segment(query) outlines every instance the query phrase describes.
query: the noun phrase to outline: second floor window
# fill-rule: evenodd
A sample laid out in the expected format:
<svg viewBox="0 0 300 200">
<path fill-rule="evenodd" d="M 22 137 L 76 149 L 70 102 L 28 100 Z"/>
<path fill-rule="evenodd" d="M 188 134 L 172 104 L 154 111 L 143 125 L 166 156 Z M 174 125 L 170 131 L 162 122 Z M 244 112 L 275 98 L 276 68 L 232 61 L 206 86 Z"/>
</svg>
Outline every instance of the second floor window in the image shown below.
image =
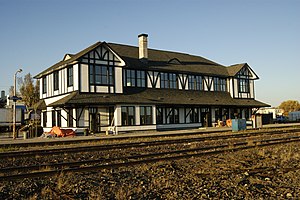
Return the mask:
<svg viewBox="0 0 300 200">
<path fill-rule="evenodd" d="M 67 85 L 68 87 L 73 86 L 73 66 L 69 67 L 67 69 Z"/>
<path fill-rule="evenodd" d="M 189 75 L 188 78 L 188 89 L 191 90 L 203 90 L 203 80 L 201 76 L 191 75 Z"/>
<path fill-rule="evenodd" d="M 146 80 L 145 71 L 136 70 L 138 71 L 136 71 L 137 75 L 136 77 L 137 79 L 137 87 L 145 87 L 146 85 Z"/>
<path fill-rule="evenodd" d="M 125 71 L 124 86 L 127 87 L 146 87 L 146 80 L 145 71 L 138 70 L 134 70 L 128 69 L 126 70 Z"/>
<path fill-rule="evenodd" d="M 126 76 L 125 79 L 125 86 L 130 87 L 135 87 L 136 85 L 136 77 L 135 70 L 126 70 L 125 75 Z"/>
<path fill-rule="evenodd" d="M 248 79 L 239 79 L 238 82 L 239 86 L 238 86 L 240 94 L 241 93 L 249 93 L 250 91 L 250 84 Z"/>
<path fill-rule="evenodd" d="M 160 88 L 164 88 L 177 89 L 178 87 L 177 81 L 177 77 L 176 74 L 172 73 L 162 73 L 164 72 L 160 73 Z"/>
<path fill-rule="evenodd" d="M 222 78 L 214 77 L 214 91 L 225 91 L 227 90 L 226 83 L 226 79 Z"/>
<path fill-rule="evenodd" d="M 54 86 L 54 90 L 58 90 L 59 88 L 59 73 L 60 72 L 56 71 L 53 73 L 54 78 L 53 79 Z"/>
<path fill-rule="evenodd" d="M 99 65 L 95 65 L 91 64 L 92 65 L 89 65 L 89 79 L 90 84 L 95 85 L 113 85 L 113 68 L 108 66 Z"/>
<path fill-rule="evenodd" d="M 46 77 L 45 75 L 42 79 L 42 92 L 44 95 L 47 91 L 47 84 Z"/>
</svg>

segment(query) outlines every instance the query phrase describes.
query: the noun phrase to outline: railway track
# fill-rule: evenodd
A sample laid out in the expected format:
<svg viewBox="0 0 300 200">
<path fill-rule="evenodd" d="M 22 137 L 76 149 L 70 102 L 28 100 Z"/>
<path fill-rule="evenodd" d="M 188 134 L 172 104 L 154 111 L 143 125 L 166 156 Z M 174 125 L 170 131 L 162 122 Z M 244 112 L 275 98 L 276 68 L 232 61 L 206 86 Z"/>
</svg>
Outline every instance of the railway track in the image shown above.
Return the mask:
<svg viewBox="0 0 300 200">
<path fill-rule="evenodd" d="M 106 142 L 117 141 L 123 141 L 135 139 L 147 139 L 166 138 L 185 137 L 196 136 L 200 136 L 206 134 L 213 134 L 211 135 L 220 134 L 227 134 L 224 136 L 209 136 L 212 137 L 220 137 L 220 139 L 228 137 L 233 137 L 238 134 L 229 134 L 233 132 L 229 131 L 212 130 L 205 132 L 200 131 L 180 133 L 162 134 L 141 135 L 139 136 L 125 136 L 127 135 L 122 136 L 103 138 L 96 138 L 71 140 L 61 140 L 43 141 L 19 143 L 0 144 L 0 148 L 4 149 L 7 148 L 11 149 L 11 148 L 34 147 L 55 146 L 60 145 L 60 146 L 64 145 L 68 145 L 75 144 L 84 145 L 88 143 Z M 272 129 L 268 129 L 254 130 L 250 130 L 245 133 L 239 134 L 240 135 L 244 134 L 247 135 L 271 134 L 282 133 L 296 132 L 300 132 L 299 126 L 289 128 L 278 128 L 274 130 Z"/>
<path fill-rule="evenodd" d="M 131 142 L 112 144 L 100 144 L 84 146 L 66 147 L 52 148 L 48 149 L 44 149 L 30 150 L 20 151 L 0 152 L 0 158 L 4 158 L 15 157 L 13 158 L 23 157 L 42 156 L 49 155 L 66 154 L 82 152 L 104 151 L 118 149 L 140 148 L 144 147 L 159 146 L 171 144 L 181 144 L 195 142 L 214 141 L 218 140 L 237 139 L 247 138 L 251 137 L 260 136 L 266 136 L 266 135 L 270 136 L 278 134 L 285 134 L 292 133 L 300 131 L 300 129 L 284 129 L 280 130 L 250 132 L 229 134 L 225 134 L 212 136 L 206 136 L 198 137 L 200 136 L 185 138 L 180 137 L 175 139 L 168 139 L 170 138 L 160 140 L 150 141 Z M 191 135 L 185 135 L 179 134 L 183 137 L 187 137 Z M 172 135 L 171 138 L 175 136 Z"/>
<path fill-rule="evenodd" d="M 205 147 L 180 150 L 167 151 L 155 153 L 142 154 L 138 155 L 130 156 L 122 156 L 114 158 L 106 159 L 89 160 L 72 162 L 56 163 L 54 164 L 52 163 L 40 165 L 26 166 L 15 167 L 5 168 L 0 169 L 0 181 L 7 181 L 17 179 L 51 176 L 63 173 L 85 172 L 123 167 L 127 167 L 135 165 L 159 162 L 160 161 L 166 161 L 190 158 L 193 157 L 210 155 L 243 150 L 252 148 L 268 146 L 300 141 L 300 136 L 289 136 L 285 137 L 281 137 L 268 139 L 264 139 L 252 140 L 248 142 L 237 142 L 235 143 L 231 142 L 225 143 L 221 145 L 214 145 Z"/>
</svg>

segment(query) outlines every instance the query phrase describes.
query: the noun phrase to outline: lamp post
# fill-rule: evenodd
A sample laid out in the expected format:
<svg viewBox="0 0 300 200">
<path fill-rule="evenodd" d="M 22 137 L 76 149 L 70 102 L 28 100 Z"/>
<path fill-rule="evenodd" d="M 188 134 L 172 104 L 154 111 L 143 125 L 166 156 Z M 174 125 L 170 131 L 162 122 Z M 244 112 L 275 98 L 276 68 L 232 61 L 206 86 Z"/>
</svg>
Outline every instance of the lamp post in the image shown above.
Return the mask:
<svg viewBox="0 0 300 200">
<path fill-rule="evenodd" d="M 14 103 L 13 108 L 13 139 L 16 139 L 16 100 L 17 102 L 16 95 L 16 77 L 17 73 L 21 73 L 22 71 L 22 69 L 19 69 L 19 70 L 15 72 L 14 77 L 14 95 L 13 99 Z"/>
</svg>

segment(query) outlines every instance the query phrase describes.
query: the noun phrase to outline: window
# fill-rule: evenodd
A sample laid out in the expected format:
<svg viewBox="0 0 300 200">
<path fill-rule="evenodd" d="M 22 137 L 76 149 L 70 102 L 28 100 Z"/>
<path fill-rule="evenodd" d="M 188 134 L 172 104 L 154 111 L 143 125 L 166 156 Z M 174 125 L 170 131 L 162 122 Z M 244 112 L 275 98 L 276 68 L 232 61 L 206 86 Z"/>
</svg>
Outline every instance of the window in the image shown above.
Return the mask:
<svg viewBox="0 0 300 200">
<path fill-rule="evenodd" d="M 45 110 L 43 113 L 43 127 L 47 127 L 47 113 Z"/>
<path fill-rule="evenodd" d="M 214 84 L 214 91 L 219 91 L 219 85 L 220 87 L 219 83 L 220 85 L 219 78 L 215 77 L 213 78 Z"/>
<path fill-rule="evenodd" d="M 95 85 L 113 85 L 113 68 L 111 67 L 100 65 L 91 65 L 93 64 L 89 65 L 89 74 L 90 84 Z"/>
<path fill-rule="evenodd" d="M 136 71 L 137 73 L 137 77 L 136 75 L 137 79 L 137 85 L 136 83 L 137 87 L 146 87 L 146 80 L 145 71 L 136 70 L 138 71 Z"/>
<path fill-rule="evenodd" d="M 185 111 L 187 112 L 186 117 L 190 118 L 189 119 L 189 122 L 192 123 L 198 123 L 199 121 L 199 109 L 197 108 L 189 108 Z"/>
<path fill-rule="evenodd" d="M 59 71 L 55 71 L 53 74 L 54 78 L 53 77 L 54 87 L 54 91 L 58 90 L 59 88 Z"/>
<path fill-rule="evenodd" d="M 122 125 L 126 126 L 135 125 L 135 107 L 133 106 L 123 106 L 121 107 L 122 117 Z"/>
<path fill-rule="evenodd" d="M 52 127 L 55 126 L 56 126 L 56 113 L 54 109 L 52 112 Z"/>
<path fill-rule="evenodd" d="M 243 70 L 242 68 L 238 74 L 238 88 L 240 93 L 250 93 L 250 82 L 249 80 L 251 76 L 252 78 L 252 76 L 248 68 L 244 67 Z"/>
<path fill-rule="evenodd" d="M 57 126 L 60 127 L 61 127 L 61 110 L 57 110 L 56 112 L 57 116 L 56 120 L 57 118 Z"/>
<path fill-rule="evenodd" d="M 221 80 L 220 78 L 220 91 L 225 91 L 223 92 L 227 91 L 227 83 L 226 79 L 222 78 Z"/>
<path fill-rule="evenodd" d="M 73 127 L 73 109 L 69 109 L 68 112 L 67 119 L 68 123 L 68 127 Z"/>
<path fill-rule="evenodd" d="M 169 88 L 168 79 L 168 73 L 160 73 L 160 88 Z"/>
<path fill-rule="evenodd" d="M 125 86 L 131 87 L 135 87 L 136 85 L 136 77 L 135 70 L 126 70 L 126 79 L 125 77 L 126 82 Z"/>
<path fill-rule="evenodd" d="M 169 124 L 178 124 L 179 122 L 179 109 L 177 108 L 170 108 L 165 110 L 168 110 L 167 117 L 168 120 L 169 118 Z"/>
<path fill-rule="evenodd" d="M 169 76 L 169 88 L 174 89 L 178 88 L 177 87 L 177 78 L 176 74 L 170 73 Z"/>
<path fill-rule="evenodd" d="M 140 124 L 142 125 L 146 125 L 153 124 L 152 119 L 152 107 L 150 106 L 141 106 L 140 109 Z"/>
<path fill-rule="evenodd" d="M 214 77 L 214 91 L 225 91 L 227 90 L 226 83 L 226 79 L 222 78 Z"/>
<path fill-rule="evenodd" d="M 188 77 L 188 89 L 191 90 L 203 90 L 203 81 L 202 76 L 190 75 Z"/>
<path fill-rule="evenodd" d="M 156 110 L 156 123 L 159 124 L 163 124 L 163 108 L 159 107 L 157 107 Z"/>
<path fill-rule="evenodd" d="M 173 73 L 165 73 L 161 72 L 160 75 L 160 87 L 163 88 L 167 88 L 176 89 L 178 88 L 177 79 L 177 75 Z"/>
<path fill-rule="evenodd" d="M 71 66 L 67 68 L 67 85 L 68 87 L 73 86 L 73 66 Z"/>
<path fill-rule="evenodd" d="M 136 70 L 132 70 L 128 69 L 125 71 L 124 86 L 127 87 L 146 87 L 146 80 L 145 71 Z"/>
<path fill-rule="evenodd" d="M 239 85 L 239 92 L 242 93 L 249 93 L 250 91 L 250 84 L 248 79 L 239 79 L 238 83 Z"/>
<path fill-rule="evenodd" d="M 42 93 L 45 94 L 47 90 L 47 84 L 46 77 L 45 75 L 42 79 Z"/>
</svg>

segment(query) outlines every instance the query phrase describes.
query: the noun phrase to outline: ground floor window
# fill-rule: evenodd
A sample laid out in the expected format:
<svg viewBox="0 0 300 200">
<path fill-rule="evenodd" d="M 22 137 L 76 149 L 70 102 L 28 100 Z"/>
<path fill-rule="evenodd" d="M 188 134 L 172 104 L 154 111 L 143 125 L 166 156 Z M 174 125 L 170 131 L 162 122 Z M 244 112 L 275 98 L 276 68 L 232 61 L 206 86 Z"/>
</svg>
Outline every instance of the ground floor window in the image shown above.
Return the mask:
<svg viewBox="0 0 300 200">
<path fill-rule="evenodd" d="M 47 127 L 47 111 L 46 111 L 44 112 L 43 113 L 43 127 Z"/>
<path fill-rule="evenodd" d="M 52 112 L 52 127 L 55 126 L 56 126 L 56 113 L 54 109 Z"/>
<path fill-rule="evenodd" d="M 114 125 L 114 120 L 113 122 L 114 118 L 114 109 L 115 111 L 114 107 L 109 107 L 109 125 L 112 126 Z"/>
<path fill-rule="evenodd" d="M 73 109 L 69 109 L 68 112 L 67 119 L 68 123 L 68 127 L 73 127 Z"/>
<path fill-rule="evenodd" d="M 150 106 L 141 106 L 140 109 L 140 124 L 142 125 L 146 125 L 153 124 L 153 120 L 151 119 L 153 119 L 152 114 L 152 107 Z"/>
<path fill-rule="evenodd" d="M 121 107 L 122 117 L 122 125 L 126 126 L 135 125 L 135 107 L 133 106 L 123 106 Z"/>
<path fill-rule="evenodd" d="M 61 110 L 57 110 L 56 113 L 57 124 L 55 124 L 59 127 L 61 127 Z"/>
<path fill-rule="evenodd" d="M 157 107 L 156 110 L 156 124 L 163 124 L 163 108 L 159 107 Z"/>
<path fill-rule="evenodd" d="M 189 123 L 199 123 L 200 121 L 199 115 L 200 111 L 199 113 L 199 108 L 186 108 L 186 122 Z"/>
<path fill-rule="evenodd" d="M 179 122 L 179 108 L 172 107 L 174 108 L 170 108 L 166 109 L 166 122 L 169 124 L 178 124 Z"/>
</svg>

